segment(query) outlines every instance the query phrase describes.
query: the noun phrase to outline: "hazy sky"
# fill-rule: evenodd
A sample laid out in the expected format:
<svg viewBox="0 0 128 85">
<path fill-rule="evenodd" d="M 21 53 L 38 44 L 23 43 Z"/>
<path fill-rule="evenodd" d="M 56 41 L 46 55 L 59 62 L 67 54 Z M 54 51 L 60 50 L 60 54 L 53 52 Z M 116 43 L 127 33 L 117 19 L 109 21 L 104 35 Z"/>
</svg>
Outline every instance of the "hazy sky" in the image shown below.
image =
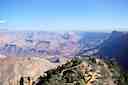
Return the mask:
<svg viewBox="0 0 128 85">
<path fill-rule="evenodd" d="M 52 30 L 56 31 L 61 30 L 76 30 L 95 31 L 110 31 L 115 29 L 116 30 L 128 31 L 128 0 L 0 0 L 0 29 L 19 30 Z"/>
</svg>

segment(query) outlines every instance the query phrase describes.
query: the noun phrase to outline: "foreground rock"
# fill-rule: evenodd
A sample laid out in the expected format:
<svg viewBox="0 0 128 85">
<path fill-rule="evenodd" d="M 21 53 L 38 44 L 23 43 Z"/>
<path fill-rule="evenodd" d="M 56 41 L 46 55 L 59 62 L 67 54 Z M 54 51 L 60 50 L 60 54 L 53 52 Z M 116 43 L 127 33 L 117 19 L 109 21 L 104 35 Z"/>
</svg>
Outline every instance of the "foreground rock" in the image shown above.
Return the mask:
<svg viewBox="0 0 128 85">
<path fill-rule="evenodd" d="M 64 62 L 64 58 L 62 62 L 61 60 L 61 63 L 57 62 L 59 63 L 52 63 L 48 60 L 47 59 L 34 57 L 30 58 L 22 58 L 14 57 L 8 58 L 8 57 L 6 58 L 1 58 L 0 61 L 0 85 L 19 85 L 19 81 L 21 77 L 29 77 L 34 81 L 38 76 L 43 75 L 44 72 L 50 69 L 54 68 Z"/>
<path fill-rule="evenodd" d="M 0 61 L 0 68 L 1 66 L 0 73 L 0 85 L 123 85 L 127 85 L 127 83 L 125 84 L 125 79 L 128 77 L 123 77 L 119 68 L 118 65 L 117 65 L 112 62 L 105 60 L 103 60 L 88 56 L 88 57 L 81 58 L 81 57 L 73 59 L 65 58 L 61 57 L 59 60 L 59 62 L 54 63 L 48 60 L 51 58 L 46 59 L 44 58 L 35 57 L 27 58 L 16 57 L 18 58 L 1 58 Z"/>
</svg>

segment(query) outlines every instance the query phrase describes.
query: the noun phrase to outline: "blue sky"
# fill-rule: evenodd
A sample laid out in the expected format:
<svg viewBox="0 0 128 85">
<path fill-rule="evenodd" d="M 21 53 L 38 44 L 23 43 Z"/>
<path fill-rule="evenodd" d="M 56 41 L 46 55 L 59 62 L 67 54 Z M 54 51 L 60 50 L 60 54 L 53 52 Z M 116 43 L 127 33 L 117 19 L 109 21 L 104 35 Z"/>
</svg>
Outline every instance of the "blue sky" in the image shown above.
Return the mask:
<svg viewBox="0 0 128 85">
<path fill-rule="evenodd" d="M 55 31 L 68 30 L 73 30 L 96 31 L 110 31 L 115 30 L 128 31 L 128 0 L 0 0 L 0 29 L 19 30 L 46 30 L 51 31 L 51 30 Z"/>
</svg>

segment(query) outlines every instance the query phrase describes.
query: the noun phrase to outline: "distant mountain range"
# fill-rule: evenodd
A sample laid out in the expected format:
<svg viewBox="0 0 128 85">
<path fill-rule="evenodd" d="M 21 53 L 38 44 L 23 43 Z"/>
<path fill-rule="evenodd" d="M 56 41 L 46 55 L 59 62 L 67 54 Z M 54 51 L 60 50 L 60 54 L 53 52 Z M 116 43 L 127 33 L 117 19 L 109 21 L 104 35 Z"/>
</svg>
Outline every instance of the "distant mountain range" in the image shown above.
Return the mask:
<svg viewBox="0 0 128 85">
<path fill-rule="evenodd" d="M 71 57 L 76 56 L 80 52 L 84 52 L 84 50 L 88 50 L 93 48 L 102 43 L 105 38 L 109 35 L 109 33 L 93 32 L 47 32 L 41 31 L 43 32 L 0 32 L 1 39 L 0 40 L 0 54 L 1 54 L 12 57 L 14 56 L 17 57 L 26 57 L 35 56 L 39 57 L 48 55 L 53 56 L 58 56 Z"/>
<path fill-rule="evenodd" d="M 53 56 L 55 56 L 51 58 L 57 60 L 60 56 L 63 57 L 73 57 L 77 55 L 95 55 L 100 56 L 104 58 L 109 58 L 107 59 L 115 58 L 124 68 L 128 68 L 128 62 L 127 64 L 128 56 L 128 32 L 123 32 L 113 31 L 112 33 L 94 32 L 47 32 L 41 31 L 43 32 L 0 32 L 0 54 L 4 55 L 8 57 L 36 57 Z"/>
</svg>

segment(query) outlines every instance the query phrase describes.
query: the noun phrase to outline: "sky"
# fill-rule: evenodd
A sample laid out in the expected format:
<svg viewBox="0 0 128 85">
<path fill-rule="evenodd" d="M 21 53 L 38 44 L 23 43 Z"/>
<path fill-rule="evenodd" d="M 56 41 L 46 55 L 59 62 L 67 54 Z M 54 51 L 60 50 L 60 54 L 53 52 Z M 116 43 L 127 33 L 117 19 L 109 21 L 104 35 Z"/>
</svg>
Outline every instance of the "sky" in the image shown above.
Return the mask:
<svg viewBox="0 0 128 85">
<path fill-rule="evenodd" d="M 8 29 L 9 30 L 37 30 L 56 31 L 62 31 L 66 30 L 73 31 L 105 31 L 103 32 L 115 30 L 124 31 L 128 31 L 128 0 L 0 0 L 0 30 Z"/>
</svg>

